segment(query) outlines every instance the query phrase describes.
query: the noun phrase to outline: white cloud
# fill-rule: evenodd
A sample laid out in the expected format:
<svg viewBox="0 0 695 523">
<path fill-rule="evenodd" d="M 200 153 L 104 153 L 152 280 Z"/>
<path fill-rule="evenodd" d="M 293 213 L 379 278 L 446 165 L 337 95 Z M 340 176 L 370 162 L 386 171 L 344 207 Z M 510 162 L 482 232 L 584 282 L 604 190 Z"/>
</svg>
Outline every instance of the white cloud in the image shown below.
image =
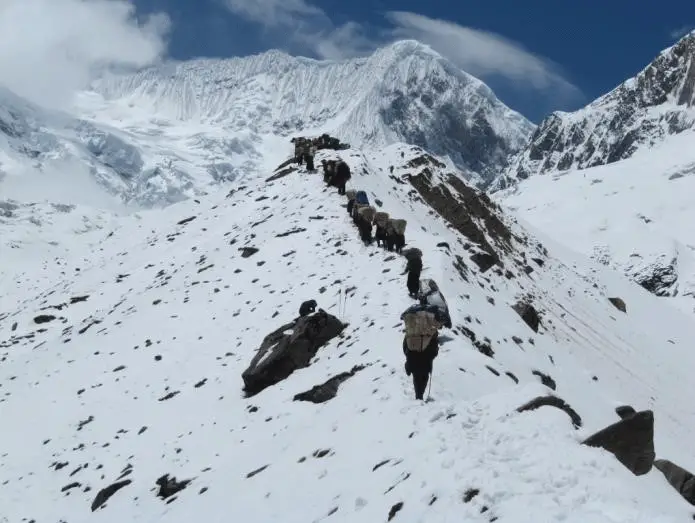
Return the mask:
<svg viewBox="0 0 695 523">
<path fill-rule="evenodd" d="M 482 78 L 497 76 L 514 81 L 515 87 L 528 88 L 552 93 L 554 99 L 570 99 L 582 97 L 580 91 L 565 78 L 557 65 L 526 50 L 518 43 L 491 32 L 465 27 L 448 21 L 429 18 L 415 13 L 396 11 L 386 13 L 386 19 L 392 25 L 380 29 L 377 37 L 368 35 L 364 26 L 355 22 L 349 22 L 339 27 L 335 26 L 324 10 L 304 0 L 223 0 L 232 12 L 271 31 L 273 35 L 282 34 L 285 42 L 291 47 L 299 46 L 320 58 L 341 59 L 365 54 L 395 39 L 416 39 L 428 45 L 466 71 L 475 76 Z"/>
<path fill-rule="evenodd" d="M 307 33 L 305 40 L 313 49 L 316 54 L 319 58 L 333 60 L 339 60 L 367 54 L 373 51 L 378 45 L 375 41 L 366 35 L 363 27 L 359 24 L 355 22 L 347 22 L 341 26 L 317 33 Z"/>
<path fill-rule="evenodd" d="M 298 47 L 303 52 L 309 52 L 319 58 L 337 60 L 371 52 L 376 46 L 375 42 L 366 36 L 362 25 L 355 22 L 349 22 L 336 27 L 324 10 L 303 0 L 223 0 L 231 12 L 252 22 L 259 24 L 273 36 L 280 34 L 291 47 Z"/>
<path fill-rule="evenodd" d="M 169 28 L 169 19 L 160 13 L 140 21 L 135 18 L 135 6 L 128 0 L 0 0 L 0 82 L 21 96 L 46 106 L 59 107 L 69 102 L 73 93 L 86 85 L 96 72 L 112 66 L 125 67 L 141 67 L 152 63 L 162 56 L 166 49 L 165 37 Z"/>
<path fill-rule="evenodd" d="M 232 12 L 249 20 L 263 25 L 270 28 L 281 26 L 290 27 L 304 26 L 308 18 L 328 19 L 323 10 L 302 0 L 225 0 L 225 4 Z"/>
<path fill-rule="evenodd" d="M 679 40 L 695 29 L 695 26 L 691 25 L 686 25 L 674 30 L 670 34 L 671 38 L 675 40 Z"/>
<path fill-rule="evenodd" d="M 415 13 L 394 11 L 387 13 L 387 18 L 393 25 L 392 33 L 395 37 L 416 39 L 428 45 L 470 74 L 483 78 L 491 76 L 501 76 L 517 82 L 522 82 L 539 90 L 562 89 L 566 95 L 574 96 L 579 94 L 579 90 L 562 76 L 557 65 L 524 49 L 520 44 L 494 33 L 462 26 L 448 21 L 429 18 Z"/>
</svg>

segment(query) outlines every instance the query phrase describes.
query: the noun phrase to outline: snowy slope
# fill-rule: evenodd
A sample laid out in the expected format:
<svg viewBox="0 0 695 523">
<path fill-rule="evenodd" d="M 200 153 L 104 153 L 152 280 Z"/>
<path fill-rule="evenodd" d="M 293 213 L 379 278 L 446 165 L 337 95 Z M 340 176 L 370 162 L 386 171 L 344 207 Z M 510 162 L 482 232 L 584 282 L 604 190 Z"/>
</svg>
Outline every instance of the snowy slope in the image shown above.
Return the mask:
<svg viewBox="0 0 695 523">
<path fill-rule="evenodd" d="M 94 255 L 91 249 L 99 249 L 99 244 L 119 223 L 117 215 L 88 207 L 63 204 L 39 203 L 26 203 L 10 200 L 0 200 L 0 256 L 4 270 L 0 272 L 0 287 L 6 294 L 13 288 L 12 294 L 25 288 L 29 284 L 49 284 L 55 281 L 56 275 L 69 276 L 64 267 L 69 263 L 74 263 L 82 257 L 82 262 L 86 261 Z"/>
<path fill-rule="evenodd" d="M 106 123 L 88 122 L 73 115 L 42 109 L 0 87 L 0 188 L 2 197 L 27 202 L 43 201 L 86 205 L 114 210 L 132 207 L 165 205 L 204 193 L 209 186 L 221 181 L 234 179 L 235 173 L 224 165 L 206 166 L 203 154 L 186 148 L 186 143 L 201 141 L 194 134 L 194 128 L 188 128 L 189 135 L 179 141 L 175 134 L 165 139 L 152 135 L 152 130 L 125 131 Z M 238 162 L 241 166 L 248 165 L 253 154 Z"/>
<path fill-rule="evenodd" d="M 556 112 L 547 117 L 537 128 L 527 146 L 512 159 L 509 166 L 493 185 L 493 189 L 503 188 L 535 174 L 581 169 L 608 164 L 630 157 L 636 152 L 660 143 L 670 136 L 692 129 L 695 119 L 695 31 L 683 38 L 675 45 L 661 52 L 658 57 L 636 76 L 627 80 L 615 89 L 584 108 L 572 113 Z"/>
<path fill-rule="evenodd" d="M 320 61 L 292 56 L 273 50 L 253 56 L 223 60 L 197 60 L 180 63 L 167 63 L 132 76 L 118 76 L 104 79 L 94 83 L 94 91 L 80 106 L 80 111 L 101 121 L 120 119 L 139 129 L 156 127 L 163 136 L 184 125 L 192 125 L 207 139 L 209 129 L 219 129 L 226 134 L 228 143 L 224 143 L 221 136 L 212 135 L 213 146 L 224 154 L 224 148 L 246 148 L 258 150 L 261 137 L 271 135 L 287 137 L 297 133 L 316 134 L 326 131 L 357 147 L 377 149 L 396 142 L 412 143 L 441 156 L 449 156 L 474 182 L 487 183 L 505 165 L 509 154 L 518 151 L 526 142 L 535 126 L 500 102 L 486 85 L 458 68 L 428 47 L 416 41 L 407 40 L 394 43 L 378 50 L 368 57 L 341 61 Z M 231 157 L 243 151 L 231 150 Z"/>
<path fill-rule="evenodd" d="M 531 223 L 572 248 L 580 250 L 599 262 L 617 268 L 657 295 L 677 297 L 676 303 L 691 312 L 695 312 L 695 233 L 693 227 L 695 212 L 692 196 L 695 192 L 695 133 L 687 130 L 650 150 L 638 151 L 632 158 L 609 165 L 547 176 L 532 177 L 516 187 L 497 193 L 497 198 Z"/>
<path fill-rule="evenodd" d="M 408 219 L 407 241 L 425 251 L 423 276 L 434 277 L 445 292 L 454 324 L 435 362 L 431 404 L 416 402 L 402 366 L 400 312 L 413 302 L 406 295 L 402 258 L 359 243 L 340 196 L 322 186 L 320 176 L 297 172 L 271 183 L 252 178 L 232 191 L 120 219 L 120 226 L 95 242 L 93 237 L 62 235 L 57 241 L 71 244 L 71 259 L 55 271 L 52 285 L 39 282 L 0 294 L 0 417 L 11 421 L 0 434 L 1 515 L 8 521 L 195 521 L 387 521 L 460 521 L 676 522 L 690 519 L 692 510 L 655 470 L 636 478 L 609 453 L 578 444 L 585 437 L 618 419 L 612 409 L 624 403 L 656 411 L 656 454 L 695 470 L 695 451 L 685 444 L 695 426 L 695 406 L 681 399 L 695 358 L 690 345 L 695 329 L 690 318 L 662 306 L 656 298 L 615 273 L 544 239 L 543 246 L 450 174 L 449 168 L 410 146 L 394 144 L 381 153 L 345 152 L 353 171 L 353 183 L 394 216 Z M 293 317 L 300 302 L 311 297 L 335 315 L 340 290 L 350 294 L 341 317 L 350 324 L 341 336 L 319 351 L 312 365 L 250 399 L 242 398 L 240 376 L 264 336 Z M 533 371 L 551 376 L 557 391 L 582 417 L 583 425 L 576 431 L 565 413 L 549 407 L 520 415 L 514 410 L 533 397 L 551 392 Z M 359 364 L 366 367 L 340 386 L 337 397 L 322 405 L 292 401 L 293 396 Z M 543 317 L 536 335 L 510 307 L 522 296 L 529 296 Z M 157 499 L 155 480 L 166 473 L 193 482 L 173 499 Z M 133 481 L 114 494 L 102 510 L 89 511 L 96 492 L 120 479 Z M 504 264 L 482 274 L 470 255 L 480 252 L 479 243 Z M 627 314 L 618 311 L 606 300 L 613 295 L 625 299 Z M 465 202 L 451 215 L 446 208 L 458 193 Z M 258 253 L 242 259 L 239 248 L 257 246 Z M 38 314 L 55 315 L 55 320 L 35 325 Z M 2 264 L 0 271 L 11 276 L 22 269 Z M 450 225 L 423 200 L 444 210 Z"/>
</svg>

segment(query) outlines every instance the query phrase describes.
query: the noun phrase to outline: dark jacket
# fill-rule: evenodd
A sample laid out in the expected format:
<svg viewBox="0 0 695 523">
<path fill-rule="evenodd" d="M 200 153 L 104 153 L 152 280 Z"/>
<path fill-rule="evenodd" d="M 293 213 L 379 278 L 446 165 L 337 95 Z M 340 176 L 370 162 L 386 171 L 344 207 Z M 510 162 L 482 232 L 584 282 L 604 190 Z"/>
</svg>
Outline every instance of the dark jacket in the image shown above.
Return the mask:
<svg viewBox="0 0 695 523">
<path fill-rule="evenodd" d="M 344 183 L 348 181 L 351 177 L 350 169 L 346 162 L 341 161 L 336 164 L 336 176 L 338 183 Z"/>
<path fill-rule="evenodd" d="M 422 270 L 423 266 L 421 258 L 409 258 L 406 266 L 405 273 L 414 273 L 418 275 L 418 278 Z"/>
</svg>

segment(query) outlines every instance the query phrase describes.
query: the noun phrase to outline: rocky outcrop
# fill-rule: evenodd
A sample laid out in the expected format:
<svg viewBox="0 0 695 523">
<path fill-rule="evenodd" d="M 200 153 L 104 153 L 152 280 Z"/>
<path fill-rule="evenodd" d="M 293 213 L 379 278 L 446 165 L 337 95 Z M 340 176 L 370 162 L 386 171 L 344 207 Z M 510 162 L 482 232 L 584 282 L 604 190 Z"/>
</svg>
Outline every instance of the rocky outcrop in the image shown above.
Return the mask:
<svg viewBox="0 0 695 523">
<path fill-rule="evenodd" d="M 481 192 L 466 184 L 457 176 L 450 174 L 435 176 L 432 170 L 437 164 L 429 164 L 424 154 L 420 163 L 426 166 L 416 175 L 409 175 L 408 180 L 417 191 L 422 199 L 440 215 L 455 229 L 476 245 L 479 250 L 472 253 L 471 258 L 484 272 L 493 266 L 501 263 L 501 253 L 512 253 L 512 232 L 502 219 L 497 205 L 491 201 L 487 194 Z"/>
<path fill-rule="evenodd" d="M 661 459 L 654 462 L 654 467 L 663 473 L 666 479 L 690 504 L 695 505 L 695 476 L 691 473 L 668 460 Z"/>
<path fill-rule="evenodd" d="M 297 369 L 307 367 L 319 348 L 342 332 L 345 326 L 339 319 L 321 309 L 314 314 L 299 318 L 281 327 L 265 337 L 261 345 L 249 366 L 242 374 L 245 386 L 245 390 L 248 395 L 255 395 L 264 389 L 285 379 Z"/>
<path fill-rule="evenodd" d="M 259 252 L 259 249 L 254 247 L 246 246 L 248 247 L 243 247 L 238 249 L 241 253 L 241 257 L 243 258 L 247 258 Z"/>
<path fill-rule="evenodd" d="M 678 283 L 678 259 L 674 258 L 670 259 L 663 256 L 648 265 L 636 268 L 628 271 L 629 276 L 641 286 L 648 291 L 658 296 L 664 297 L 673 296 L 677 293 Z"/>
<path fill-rule="evenodd" d="M 625 313 L 627 312 L 626 307 L 626 305 L 623 299 L 616 297 L 610 297 L 612 298 L 608 298 L 609 302 L 616 308 L 622 312 Z"/>
<path fill-rule="evenodd" d="M 129 478 L 127 480 L 118 481 L 100 490 L 95 497 L 92 503 L 91 508 L 92 512 L 104 506 L 109 499 L 119 490 L 133 482 Z"/>
<path fill-rule="evenodd" d="M 323 403 L 335 397 L 341 384 L 348 379 L 352 377 L 358 372 L 364 369 L 365 365 L 356 365 L 348 372 L 344 372 L 331 378 L 322 384 L 313 387 L 309 390 L 295 395 L 293 401 L 306 401 L 314 403 Z"/>
<path fill-rule="evenodd" d="M 575 428 L 578 428 L 582 426 L 582 420 L 579 414 L 569 405 L 559 397 L 547 395 L 549 396 L 542 396 L 535 398 L 517 409 L 519 413 L 535 410 L 543 406 L 551 406 L 559 409 L 566 413 L 570 418 Z"/>
<path fill-rule="evenodd" d="M 654 443 L 654 419 L 652 411 L 646 410 L 635 414 L 607 427 L 591 436 L 583 442 L 585 445 L 602 448 L 612 453 L 624 465 L 636 475 L 643 475 L 650 471 L 655 460 Z"/>
<path fill-rule="evenodd" d="M 527 302 L 520 301 L 512 307 L 519 315 L 522 319 L 534 332 L 538 332 L 540 324 L 540 317 L 537 311 L 533 305 Z"/>
<path fill-rule="evenodd" d="M 192 480 L 190 479 L 179 481 L 174 477 L 170 477 L 169 474 L 165 474 L 156 480 L 156 485 L 160 486 L 156 495 L 162 499 L 168 499 L 187 487 Z"/>
<path fill-rule="evenodd" d="M 298 170 L 295 166 L 292 166 L 277 170 L 276 172 L 264 181 L 269 182 L 275 181 L 284 177 Z"/>
<path fill-rule="evenodd" d="M 637 76 L 626 81 L 614 90 L 574 113 L 556 112 L 545 119 L 534 132 L 527 147 L 513 159 L 505 174 L 493 183 L 493 189 L 501 189 L 536 174 L 585 168 L 612 163 L 630 157 L 641 147 L 649 147 L 662 141 L 666 136 L 680 133 L 693 127 L 695 119 L 695 34 L 691 33 L 672 47 L 665 50 Z"/>
<path fill-rule="evenodd" d="M 540 378 L 543 385 L 555 391 L 557 387 L 555 380 L 549 375 L 537 370 L 532 370 L 532 374 Z"/>
</svg>

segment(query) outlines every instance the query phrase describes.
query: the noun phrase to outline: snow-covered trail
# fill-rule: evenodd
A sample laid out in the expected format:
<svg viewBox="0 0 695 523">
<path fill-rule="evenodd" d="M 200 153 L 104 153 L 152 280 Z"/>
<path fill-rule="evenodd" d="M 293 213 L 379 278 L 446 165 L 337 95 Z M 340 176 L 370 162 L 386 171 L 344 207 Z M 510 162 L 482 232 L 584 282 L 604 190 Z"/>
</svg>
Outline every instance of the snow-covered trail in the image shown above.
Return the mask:
<svg viewBox="0 0 695 523">
<path fill-rule="evenodd" d="M 406 293 L 403 258 L 362 244 L 343 206 L 344 198 L 323 187 L 320 174 L 295 173 L 270 184 L 255 179 L 231 193 L 124 218 L 121 226 L 96 246 L 75 247 L 75 257 L 91 255 L 78 271 L 56 272 L 54 287 L 23 289 L 9 315 L 0 318 L 0 405 L 0 419 L 13 421 L 0 435 L 2 514 L 10 520 L 121 521 L 225 521 L 241 518 L 249 522 L 382 521 L 403 502 L 394 521 L 681 521 L 689 515 L 687 505 L 656 471 L 637 479 L 608 453 L 578 445 L 581 439 L 617 419 L 612 410 L 618 401 L 631 402 L 639 409 L 655 406 L 657 451 L 691 469 L 695 454 L 678 448 L 681 427 L 695 427 L 693 407 L 669 404 L 694 362 L 684 347 L 695 331 L 678 316 L 657 319 L 673 330 L 675 360 L 649 354 L 642 317 L 656 299 L 609 272 L 580 276 L 590 265 L 573 270 L 551 256 L 530 275 L 480 274 L 462 245 L 467 243 L 421 202 L 408 196 L 413 187 L 388 177 L 390 164 L 399 178 L 408 148 L 393 147 L 369 161 L 375 170 L 361 175 L 359 156 L 345 153 L 354 173 L 353 184 L 378 197 L 387 212 L 408 220 L 407 242 L 424 250 L 425 275 L 438 281 L 448 301 L 456 332 L 450 330 L 434 365 L 432 403 L 416 402 L 402 363 L 400 313 L 413 302 Z M 343 334 L 319 351 L 311 366 L 253 397 L 243 398 L 241 374 L 265 335 L 294 316 L 301 301 L 314 297 L 323 308 L 337 315 L 339 290 L 351 289 L 342 318 L 350 324 Z M 581 414 L 585 426 L 577 432 L 564 412 L 549 408 L 519 415 L 513 411 L 531 398 L 549 393 L 533 370 L 553 376 L 559 394 Z M 366 367 L 340 386 L 337 397 L 322 405 L 292 401 L 292 397 L 358 364 Z M 546 326 L 536 335 L 510 307 L 524 291 L 538 295 Z M 170 504 L 154 497 L 155 480 L 166 473 L 194 482 Z M 133 482 L 114 495 L 104 509 L 92 514 L 89 508 L 96 492 L 124 474 Z M 620 317 L 593 278 L 620 294 L 628 304 L 630 314 Z M 494 357 L 485 356 L 462 334 L 464 325 L 494 349 Z M 620 338 L 632 346 L 630 365 L 619 365 Z M 465 261 L 467 282 L 452 264 L 458 254 Z M 55 320 L 34 326 L 37 314 L 55 314 Z M 248 258 L 240 256 L 243 246 L 260 249 Z M 585 340 L 594 340 L 594 350 L 586 351 Z M 560 304 L 573 313 L 563 318 Z M 39 309 L 65 303 L 60 309 Z"/>
</svg>

